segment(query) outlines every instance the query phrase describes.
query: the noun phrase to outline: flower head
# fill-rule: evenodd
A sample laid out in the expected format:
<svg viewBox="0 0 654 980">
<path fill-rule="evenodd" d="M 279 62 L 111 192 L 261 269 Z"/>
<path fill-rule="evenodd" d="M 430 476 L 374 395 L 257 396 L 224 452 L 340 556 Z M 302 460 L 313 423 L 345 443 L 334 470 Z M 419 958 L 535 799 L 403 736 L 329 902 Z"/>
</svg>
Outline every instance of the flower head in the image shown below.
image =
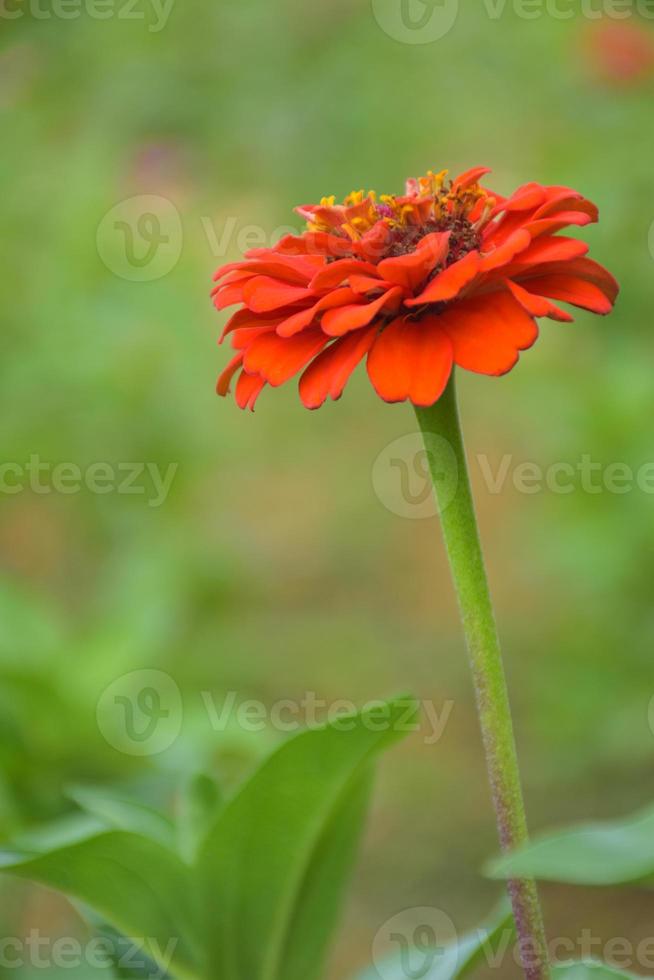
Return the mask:
<svg viewBox="0 0 654 980">
<path fill-rule="evenodd" d="M 369 379 L 385 402 L 409 401 L 427 407 L 439 398 L 455 365 L 486 375 L 503 375 L 516 364 L 520 352 L 532 346 L 538 336 L 537 317 L 569 322 L 574 318 L 552 301 L 556 300 L 600 314 L 610 313 L 618 292 L 616 280 L 600 265 L 586 257 L 587 244 L 559 234 L 566 226 L 583 226 L 598 220 L 598 209 L 580 194 L 566 187 L 525 184 L 507 199 L 480 186 L 480 180 L 489 170 L 476 167 L 450 182 L 446 171 L 407 181 L 404 196 L 381 196 L 361 191 L 350 194 L 341 205 L 332 198 L 295 209 L 308 223 L 304 234 L 286 236 L 271 248 L 250 250 L 244 260 L 219 268 L 212 299 L 219 310 L 234 304 L 242 305 L 227 323 L 221 340 L 229 335 L 236 353 L 218 380 L 218 393 L 225 396 L 235 375 L 238 406 L 252 409 L 264 385 L 279 386 L 301 372 L 299 394 L 306 408 L 318 408 L 329 397 L 339 399 L 354 368 L 366 357 Z"/>
<path fill-rule="evenodd" d="M 591 67 L 601 80 L 615 87 L 625 87 L 634 86 L 651 78 L 654 74 L 654 32 L 649 28 L 636 22 L 601 21 L 589 26 L 586 35 L 586 48 Z"/>
</svg>

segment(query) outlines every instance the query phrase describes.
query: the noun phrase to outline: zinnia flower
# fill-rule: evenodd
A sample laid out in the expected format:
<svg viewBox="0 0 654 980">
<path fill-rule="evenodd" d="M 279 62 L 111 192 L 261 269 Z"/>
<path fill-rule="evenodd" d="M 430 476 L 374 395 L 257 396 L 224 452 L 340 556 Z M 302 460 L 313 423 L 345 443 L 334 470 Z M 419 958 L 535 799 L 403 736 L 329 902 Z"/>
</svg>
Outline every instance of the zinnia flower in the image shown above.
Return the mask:
<svg viewBox="0 0 654 980">
<path fill-rule="evenodd" d="M 586 46 L 591 66 L 604 82 L 617 86 L 626 86 L 635 85 L 652 77 L 654 73 L 654 31 L 638 23 L 607 21 L 601 21 L 588 27 Z"/>
<path fill-rule="evenodd" d="M 252 408 L 265 384 L 277 387 L 301 372 L 299 391 L 304 406 L 317 409 L 328 397 L 339 399 L 354 368 L 365 356 L 370 382 L 385 402 L 409 401 L 427 407 L 440 398 L 455 365 L 485 375 L 503 375 L 516 364 L 520 352 L 532 346 L 538 337 L 537 317 L 568 322 L 574 318 L 552 300 L 602 314 L 610 313 L 619 290 L 616 281 L 601 265 L 585 257 L 589 247 L 584 242 L 558 234 L 568 226 L 583 226 L 598 220 L 597 207 L 571 188 L 528 183 L 507 198 L 479 186 L 487 168 L 475 168 L 448 182 L 447 171 L 408 181 L 404 197 L 353 193 L 339 206 L 331 198 L 295 209 L 309 223 L 303 235 L 287 235 L 272 248 L 252 249 L 244 260 L 223 266 L 215 275 L 214 304 L 220 310 L 234 304 L 243 305 L 228 321 L 221 340 L 229 334 L 236 354 L 219 378 L 217 392 L 225 396 L 236 374 L 235 398 L 240 408 Z"/>
</svg>

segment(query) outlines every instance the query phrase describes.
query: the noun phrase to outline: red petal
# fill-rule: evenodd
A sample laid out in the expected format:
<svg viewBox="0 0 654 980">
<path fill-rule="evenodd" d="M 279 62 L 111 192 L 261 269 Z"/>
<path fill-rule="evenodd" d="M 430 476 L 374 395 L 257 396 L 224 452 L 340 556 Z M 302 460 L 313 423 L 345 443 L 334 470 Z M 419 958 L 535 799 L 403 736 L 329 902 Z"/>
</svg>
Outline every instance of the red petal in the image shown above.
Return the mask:
<svg viewBox="0 0 654 980">
<path fill-rule="evenodd" d="M 349 280 L 352 290 L 358 295 L 364 295 L 372 291 L 380 289 L 387 293 L 389 284 L 386 280 L 370 276 L 352 275 Z"/>
<path fill-rule="evenodd" d="M 238 282 L 221 288 L 215 294 L 213 298 L 213 303 L 217 310 L 221 310 L 231 305 L 238 303 L 243 302 L 244 283 Z M 248 279 L 247 282 L 252 281 Z"/>
<path fill-rule="evenodd" d="M 582 195 L 567 188 L 551 188 L 556 192 L 533 214 L 533 220 L 538 220 L 550 217 L 557 217 L 564 213 L 569 211 L 588 214 L 591 223 L 596 223 L 599 217 L 598 207 L 586 199 Z"/>
<path fill-rule="evenodd" d="M 332 288 L 339 285 L 353 273 L 362 274 L 366 273 L 372 275 L 376 274 L 376 268 L 373 264 L 356 259 L 346 258 L 330 263 L 314 276 L 310 284 L 312 289 L 317 291 L 328 288 Z"/>
<path fill-rule="evenodd" d="M 388 282 L 407 288 L 412 292 L 419 287 L 433 269 L 444 262 L 448 254 L 451 232 L 437 232 L 426 236 L 414 252 L 402 256 L 386 259 L 379 263 L 378 269 L 381 274 Z"/>
<path fill-rule="evenodd" d="M 491 172 L 490 168 L 483 167 L 479 166 L 468 170 L 457 177 L 453 182 L 452 188 L 454 192 L 466 189 L 479 182 L 482 177 Z"/>
<path fill-rule="evenodd" d="M 522 265 L 528 264 L 533 265 L 544 262 L 567 261 L 584 256 L 588 252 L 589 246 L 585 243 L 573 238 L 550 236 L 541 236 L 535 241 L 517 258 L 517 262 Z"/>
<path fill-rule="evenodd" d="M 546 317 L 561 322 L 573 322 L 574 319 L 572 315 L 556 306 L 544 297 L 534 295 L 509 279 L 504 282 L 513 295 L 520 304 L 531 316 L 538 317 Z"/>
<path fill-rule="evenodd" d="M 227 336 L 234 331 L 246 328 L 251 328 L 266 325 L 276 327 L 282 320 L 280 316 L 268 317 L 256 314 L 246 308 L 244 308 L 231 315 L 224 328 L 218 343 L 222 343 Z"/>
<path fill-rule="evenodd" d="M 289 285 L 274 278 L 263 276 L 257 276 L 248 281 L 243 288 L 243 300 L 252 312 L 267 312 L 294 304 L 304 299 L 310 298 L 315 295 L 311 289 Z"/>
<path fill-rule="evenodd" d="M 271 259 L 249 259 L 229 264 L 218 269 L 214 276 L 215 281 L 234 271 L 241 271 L 256 275 L 268 275 L 289 282 L 305 284 L 315 275 L 315 268 L 300 257 L 289 257 L 279 256 L 271 252 Z"/>
<path fill-rule="evenodd" d="M 223 397 L 227 395 L 230 389 L 230 384 L 233 376 L 240 366 L 243 359 L 243 354 L 239 351 L 230 361 L 218 378 L 216 389 L 217 394 Z"/>
<path fill-rule="evenodd" d="M 244 366 L 248 372 L 258 374 L 274 387 L 281 385 L 306 365 L 328 342 L 328 338 L 318 329 L 309 329 L 289 338 L 283 338 L 274 332 L 263 335 L 254 340 L 245 353 Z"/>
<path fill-rule="evenodd" d="M 534 239 L 545 234 L 553 234 L 570 226 L 584 227 L 594 221 L 586 212 L 576 211 L 566 211 L 555 215 L 557 217 L 534 220 L 530 220 L 525 226 Z"/>
<path fill-rule="evenodd" d="M 231 342 L 233 348 L 242 350 L 248 348 L 256 338 L 264 334 L 273 332 L 275 329 L 275 324 L 264 324 L 259 326 L 240 328 L 236 329 L 232 334 L 232 338 Z"/>
<path fill-rule="evenodd" d="M 418 306 L 426 303 L 447 301 L 454 298 L 475 279 L 479 271 L 480 257 L 478 252 L 472 251 L 463 258 L 445 269 L 432 281 L 420 295 L 413 299 L 406 300 L 406 306 Z"/>
<path fill-rule="evenodd" d="M 438 317 L 442 329 L 447 332 L 453 345 L 455 363 L 468 370 L 489 375 L 500 375 L 509 371 L 517 362 L 520 350 L 529 348 L 538 337 L 538 328 L 534 320 L 507 291 L 468 299 L 456 304 Z"/>
<path fill-rule="evenodd" d="M 265 385 L 265 380 L 257 375 L 252 375 L 242 370 L 237 382 L 235 394 L 235 399 L 238 405 L 242 409 L 250 408 L 253 412 L 257 398 Z"/>
<path fill-rule="evenodd" d="M 348 332 L 368 325 L 384 308 L 398 307 L 402 292 L 401 288 L 395 287 L 370 303 L 344 306 L 336 310 L 328 311 L 322 318 L 321 325 L 324 332 L 330 336 L 340 336 Z"/>
<path fill-rule="evenodd" d="M 353 250 L 352 243 L 348 241 L 325 232 L 306 232 L 299 236 L 291 235 L 284 236 L 274 247 L 275 252 L 288 255 L 321 256 L 328 256 L 332 257 L 352 255 Z"/>
<path fill-rule="evenodd" d="M 504 242 L 487 255 L 482 256 L 480 264 L 480 272 L 488 272 L 501 267 L 512 261 L 516 255 L 526 250 L 530 244 L 532 238 L 526 230 L 520 229 L 512 235 Z"/>
<path fill-rule="evenodd" d="M 508 198 L 501 203 L 497 205 L 492 214 L 495 215 L 503 212 L 508 213 L 516 211 L 524 211 L 538 208 L 546 199 L 546 188 L 536 183 L 529 183 L 519 188 Z"/>
<path fill-rule="evenodd" d="M 308 409 L 319 408 L 329 396 L 334 400 L 339 399 L 352 372 L 371 347 L 377 333 L 376 326 L 368 329 L 352 332 L 337 340 L 313 360 L 301 377 L 299 387 L 301 400 Z"/>
<path fill-rule="evenodd" d="M 439 317 L 426 317 L 416 321 L 399 317 L 386 327 L 376 340 L 368 356 L 367 368 L 370 379 L 376 391 L 387 402 L 397 402 L 410 399 L 413 404 L 427 406 L 433 404 L 441 395 L 450 377 L 453 361 L 452 345 L 447 335 L 440 327 Z"/>
<path fill-rule="evenodd" d="M 600 288 L 591 282 L 570 275 L 556 274 L 521 279 L 520 284 L 530 292 L 562 301 L 598 314 L 605 315 L 611 312 L 613 305 Z"/>
<path fill-rule="evenodd" d="M 290 337 L 309 326 L 314 320 L 320 311 L 340 307 L 357 300 L 358 296 L 352 289 L 345 287 L 340 289 L 336 289 L 320 299 L 317 303 L 305 310 L 300 311 L 281 321 L 277 330 L 278 334 L 283 337 Z"/>
<path fill-rule="evenodd" d="M 378 262 L 383 254 L 390 239 L 391 233 L 385 221 L 379 220 L 362 238 L 359 242 L 353 244 L 353 249 L 364 259 L 373 262 Z"/>
<path fill-rule="evenodd" d="M 616 301 L 620 289 L 618 282 L 605 268 L 595 261 L 587 258 L 580 258 L 565 262 L 547 263 L 532 267 L 513 277 L 531 291 L 542 292 L 531 285 L 543 277 L 562 276 L 586 281 L 599 289 L 612 306 Z"/>
</svg>

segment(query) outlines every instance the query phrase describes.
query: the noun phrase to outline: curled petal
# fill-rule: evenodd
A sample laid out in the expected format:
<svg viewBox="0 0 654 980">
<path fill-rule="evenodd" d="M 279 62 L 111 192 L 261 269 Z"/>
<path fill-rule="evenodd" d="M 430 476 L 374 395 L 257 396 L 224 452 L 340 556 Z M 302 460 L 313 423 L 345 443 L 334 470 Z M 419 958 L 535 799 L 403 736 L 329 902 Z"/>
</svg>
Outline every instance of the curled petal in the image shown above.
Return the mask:
<svg viewBox="0 0 654 980">
<path fill-rule="evenodd" d="M 377 267 L 371 263 L 352 258 L 345 258 L 332 262 L 319 271 L 310 282 L 311 288 L 318 291 L 339 286 L 352 274 L 361 274 L 376 275 Z"/>
<path fill-rule="evenodd" d="M 480 263 L 480 257 L 478 252 L 472 251 L 461 259 L 441 272 L 436 277 L 419 296 L 406 301 L 406 305 L 410 307 L 431 303 L 442 302 L 454 299 L 475 279 L 479 271 Z"/>
<path fill-rule="evenodd" d="M 486 174 L 491 173 L 491 169 L 480 166 L 471 169 L 458 176 L 453 182 L 453 191 L 457 191 L 464 190 L 479 182 Z"/>
<path fill-rule="evenodd" d="M 367 326 L 383 310 L 397 309 L 401 300 L 402 292 L 401 288 L 393 288 L 372 302 L 355 305 L 348 305 L 336 310 L 329 311 L 323 316 L 321 325 L 324 332 L 330 336 L 340 336 L 352 330 Z"/>
<path fill-rule="evenodd" d="M 585 307 L 596 312 L 608 312 L 615 302 L 619 293 L 619 285 L 614 277 L 601 265 L 593 260 L 586 258 L 579 258 L 567 262 L 545 263 L 528 269 L 514 277 L 517 281 L 530 291 L 560 299 L 565 300 L 563 296 L 558 296 L 552 293 L 542 291 L 537 287 L 541 279 L 554 277 L 584 281 L 597 288 L 609 303 L 609 309 L 604 308 L 595 310 L 593 306 Z"/>
<path fill-rule="evenodd" d="M 223 397 L 229 393 L 231 380 L 236 372 L 241 366 L 243 358 L 243 354 L 239 351 L 230 361 L 220 375 L 218 379 L 216 388 L 217 394 Z"/>
<path fill-rule="evenodd" d="M 552 236 L 541 236 L 531 243 L 529 247 L 517 257 L 517 262 L 522 265 L 534 265 L 547 262 L 567 261 L 581 257 L 587 254 L 589 245 L 576 239 Z"/>
<path fill-rule="evenodd" d="M 238 303 L 243 302 L 244 283 L 239 282 L 227 285 L 220 288 L 213 296 L 213 303 L 217 310 L 221 310 Z"/>
<path fill-rule="evenodd" d="M 526 290 L 537 295 L 559 300 L 600 315 L 607 315 L 613 309 L 613 304 L 599 287 L 593 283 L 570 275 L 560 274 L 552 274 L 522 279 L 521 284 Z"/>
<path fill-rule="evenodd" d="M 376 336 L 377 328 L 374 326 L 367 329 L 352 332 L 335 341 L 314 359 L 305 370 L 300 380 L 299 389 L 301 399 L 306 408 L 313 409 L 320 407 L 329 396 L 336 401 L 341 395 L 352 372 L 369 350 Z"/>
<path fill-rule="evenodd" d="M 328 339 L 319 329 L 309 329 L 289 338 L 283 338 L 274 332 L 269 332 L 256 338 L 245 352 L 243 364 L 247 373 L 258 374 L 274 388 L 287 381 L 307 364 L 328 343 Z"/>
<path fill-rule="evenodd" d="M 507 241 L 497 247 L 490 254 L 482 256 L 479 266 L 479 272 L 488 272 L 508 264 L 517 255 L 527 249 L 531 241 L 531 235 L 524 229 L 520 229 L 509 237 Z"/>
<path fill-rule="evenodd" d="M 332 291 L 324 296 L 314 305 L 298 312 L 283 320 L 277 328 L 277 333 L 283 337 L 290 337 L 312 324 L 321 311 L 340 307 L 358 301 L 358 295 L 350 287 L 343 287 Z"/>
<path fill-rule="evenodd" d="M 378 269 L 385 280 L 413 291 L 421 285 L 434 268 L 444 263 L 447 257 L 451 232 L 433 233 L 425 237 L 418 248 L 412 253 L 383 260 L 379 264 Z"/>
<path fill-rule="evenodd" d="M 263 378 L 257 375 L 252 375 L 243 370 L 239 376 L 236 387 L 235 395 L 235 399 L 239 407 L 242 409 L 248 408 L 253 411 L 257 399 L 266 382 Z"/>
<path fill-rule="evenodd" d="M 561 322 L 574 322 L 572 315 L 556 306 L 544 297 L 538 296 L 531 293 L 508 278 L 505 282 L 505 284 L 515 298 L 526 311 L 533 317 L 546 317 Z"/>
</svg>

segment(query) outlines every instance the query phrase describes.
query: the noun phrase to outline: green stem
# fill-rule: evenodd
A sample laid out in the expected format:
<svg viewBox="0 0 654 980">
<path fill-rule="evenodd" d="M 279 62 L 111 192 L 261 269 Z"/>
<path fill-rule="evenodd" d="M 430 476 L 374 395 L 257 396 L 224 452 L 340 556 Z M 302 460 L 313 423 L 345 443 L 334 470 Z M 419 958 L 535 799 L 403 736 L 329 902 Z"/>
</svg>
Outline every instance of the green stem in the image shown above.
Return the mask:
<svg viewBox="0 0 654 980">
<path fill-rule="evenodd" d="M 475 514 L 460 423 L 453 375 L 441 399 L 429 408 L 415 407 L 423 435 L 440 513 L 444 537 L 461 614 L 474 680 L 477 704 L 501 846 L 505 852 L 527 842 L 528 834 L 507 686 Z M 509 890 L 519 939 L 523 970 L 527 980 L 546 980 L 550 975 L 544 926 L 536 886 L 532 879 L 509 881 Z"/>
</svg>

